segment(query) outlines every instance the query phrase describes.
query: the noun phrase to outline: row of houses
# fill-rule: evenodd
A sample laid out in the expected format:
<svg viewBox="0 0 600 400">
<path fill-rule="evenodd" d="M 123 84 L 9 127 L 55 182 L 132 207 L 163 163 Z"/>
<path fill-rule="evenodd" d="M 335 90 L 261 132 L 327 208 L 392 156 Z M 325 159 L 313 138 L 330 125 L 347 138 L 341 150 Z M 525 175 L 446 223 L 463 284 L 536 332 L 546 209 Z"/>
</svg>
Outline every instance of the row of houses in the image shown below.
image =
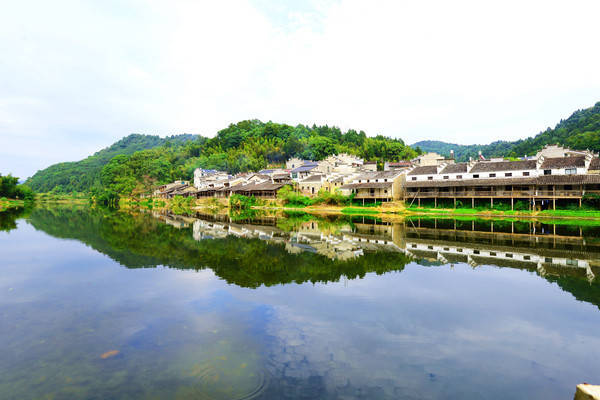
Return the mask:
<svg viewBox="0 0 600 400">
<path fill-rule="evenodd" d="M 557 201 L 575 201 L 580 203 L 586 194 L 600 194 L 600 157 L 589 151 L 575 151 L 558 146 L 547 146 L 534 156 L 524 158 L 519 160 L 492 159 L 488 160 L 480 159 L 457 163 L 452 160 L 445 160 L 434 165 L 415 166 L 408 171 L 403 186 L 403 199 L 410 204 L 416 203 L 420 205 L 422 200 L 433 201 L 436 206 L 439 201 L 450 200 L 455 204 L 459 201 L 474 204 L 482 199 L 493 205 L 495 200 L 509 201 L 513 208 L 515 201 L 524 200 L 532 207 L 555 208 Z"/>
<path fill-rule="evenodd" d="M 346 195 L 354 194 L 356 198 L 366 201 L 393 201 L 401 198 L 400 184 L 402 172 L 406 170 L 411 163 L 386 163 L 387 171 L 377 171 L 377 162 L 369 162 L 350 154 L 336 154 L 318 162 L 293 158 L 287 161 L 284 169 L 265 169 L 257 172 L 232 175 L 223 171 L 195 169 L 193 185 L 185 181 L 179 181 L 159 187 L 153 195 L 160 197 L 171 198 L 178 195 L 183 196 L 226 198 L 233 194 L 239 194 L 264 198 L 275 198 L 278 192 L 283 186 L 292 184 L 300 193 L 309 196 L 315 196 L 323 190 L 333 193 L 340 192 Z"/>
<path fill-rule="evenodd" d="M 455 162 L 453 154 L 448 158 L 432 153 L 427 153 L 409 161 L 383 163 L 383 171 L 378 171 L 376 163 L 365 161 L 355 156 L 346 154 L 332 155 L 318 162 L 293 158 L 287 161 L 285 168 L 261 170 L 257 172 L 232 175 L 222 171 L 196 169 L 193 185 L 188 182 L 180 181 L 160 187 L 154 195 L 170 198 L 176 195 L 202 197 L 228 197 L 234 193 L 265 198 L 274 198 L 283 186 L 291 184 L 301 193 L 308 196 L 316 196 L 320 191 L 337 192 L 365 202 L 403 200 L 407 203 L 421 205 L 422 200 L 432 201 L 436 206 L 439 201 L 470 202 L 473 207 L 481 198 L 494 204 L 494 200 L 509 200 L 512 206 L 515 201 L 526 200 L 532 207 L 555 208 L 557 201 L 572 200 L 581 201 L 586 194 L 600 194 L 600 157 L 589 151 L 575 151 L 558 146 L 547 146 L 535 155 L 514 160 L 499 158 L 485 159 L 482 155 L 467 162 Z"/>
</svg>

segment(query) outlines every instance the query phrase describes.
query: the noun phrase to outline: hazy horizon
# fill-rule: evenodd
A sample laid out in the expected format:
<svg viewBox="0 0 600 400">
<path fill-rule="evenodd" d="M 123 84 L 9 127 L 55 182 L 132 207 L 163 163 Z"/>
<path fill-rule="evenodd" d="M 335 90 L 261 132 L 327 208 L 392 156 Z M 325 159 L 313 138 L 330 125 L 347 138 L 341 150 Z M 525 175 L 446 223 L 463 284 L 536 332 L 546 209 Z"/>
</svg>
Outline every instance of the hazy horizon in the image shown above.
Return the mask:
<svg viewBox="0 0 600 400">
<path fill-rule="evenodd" d="M 423 140 L 439 140 L 459 144 L 484 144 L 499 140 L 515 140 L 532 136 L 600 100 L 599 52 L 595 51 L 600 3 L 590 0 L 579 0 L 567 3 L 538 1 L 485 4 L 475 1 L 417 3 L 405 1 L 362 2 L 351 0 L 308 0 L 274 4 L 265 0 L 243 0 L 213 3 L 178 1 L 168 4 L 157 1 L 92 2 L 63 0 L 50 3 L 40 1 L 8 2 L 0 16 L 0 45 L 3 50 L 0 99 L 0 171 L 24 178 L 56 162 L 81 160 L 131 133 L 169 135 L 187 133 L 211 136 L 229 124 L 249 119 L 295 124 L 326 124 L 399 138 L 410 144 Z"/>
</svg>

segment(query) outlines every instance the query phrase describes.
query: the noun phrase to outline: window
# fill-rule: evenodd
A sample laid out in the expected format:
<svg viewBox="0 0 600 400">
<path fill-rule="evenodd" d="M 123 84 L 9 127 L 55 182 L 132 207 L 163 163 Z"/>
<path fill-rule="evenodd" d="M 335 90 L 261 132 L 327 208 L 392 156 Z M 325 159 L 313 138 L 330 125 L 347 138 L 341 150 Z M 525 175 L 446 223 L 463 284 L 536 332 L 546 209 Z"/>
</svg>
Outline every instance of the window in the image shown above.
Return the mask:
<svg viewBox="0 0 600 400">
<path fill-rule="evenodd" d="M 577 169 L 575 168 L 566 168 L 565 170 L 565 174 L 568 175 L 573 175 L 577 173 Z"/>
<path fill-rule="evenodd" d="M 428 180 L 433 180 L 433 178 L 434 177 L 430 176 L 429 175 Z"/>
<path fill-rule="evenodd" d="M 428 246 L 429 251 L 430 250 L 433 250 L 433 246 Z"/>
<path fill-rule="evenodd" d="M 475 174 L 474 173 L 473 178 L 479 178 L 479 174 Z"/>
<path fill-rule="evenodd" d="M 527 255 L 522 258 L 525 260 L 529 260 L 532 258 L 528 255 Z"/>
<path fill-rule="evenodd" d="M 443 176 L 443 179 L 447 180 L 448 178 L 449 180 L 449 176 Z"/>
<path fill-rule="evenodd" d="M 544 175 L 551 175 L 551 170 L 547 169 L 549 170 L 544 170 Z"/>
<path fill-rule="evenodd" d="M 388 179 L 384 179 L 384 182 L 388 182 Z"/>
<path fill-rule="evenodd" d="M 462 179 L 462 175 L 458 175 L 457 174 L 456 179 Z"/>
<path fill-rule="evenodd" d="M 523 172 L 523 176 L 530 176 L 530 172 Z"/>
<path fill-rule="evenodd" d="M 417 179 L 417 177 L 412 177 L 412 179 L 411 177 L 412 181 L 416 181 Z"/>
<path fill-rule="evenodd" d="M 463 250 L 462 248 L 461 248 L 457 248 L 457 252 L 461 252 L 462 254 Z"/>
<path fill-rule="evenodd" d="M 386 193 L 387 195 L 388 192 L 386 188 L 384 191 L 384 193 Z"/>
<path fill-rule="evenodd" d="M 512 177 L 512 173 L 505 173 L 505 177 Z"/>
<path fill-rule="evenodd" d="M 412 244 L 411 247 L 413 248 L 417 248 L 417 245 L 416 244 Z"/>
<path fill-rule="evenodd" d="M 553 261 L 553 259 L 552 258 L 546 257 L 545 259 L 545 263 L 552 263 Z"/>
<path fill-rule="evenodd" d="M 478 250 L 473 250 L 473 254 L 480 254 L 480 251 Z"/>
<path fill-rule="evenodd" d="M 443 247 L 445 248 L 442 250 L 446 251 L 450 251 L 451 250 L 447 247 Z"/>
<path fill-rule="evenodd" d="M 513 254 L 509 253 L 507 253 L 504 255 L 508 258 L 513 258 Z"/>
<path fill-rule="evenodd" d="M 578 266 L 578 260 L 572 259 L 567 259 L 566 261 L 566 265 L 571 266 Z"/>
<path fill-rule="evenodd" d="M 490 252 L 489 255 L 491 256 L 495 256 L 498 255 L 494 252 Z"/>
</svg>

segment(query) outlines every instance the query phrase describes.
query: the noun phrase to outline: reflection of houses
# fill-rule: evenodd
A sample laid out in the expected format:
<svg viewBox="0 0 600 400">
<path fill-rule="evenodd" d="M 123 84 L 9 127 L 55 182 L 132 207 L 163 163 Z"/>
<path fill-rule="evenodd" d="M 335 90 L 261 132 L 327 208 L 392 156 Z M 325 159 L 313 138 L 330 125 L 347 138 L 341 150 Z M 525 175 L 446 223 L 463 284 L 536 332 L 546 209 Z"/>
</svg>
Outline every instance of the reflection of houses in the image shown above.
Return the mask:
<svg viewBox="0 0 600 400">
<path fill-rule="evenodd" d="M 532 222 L 492 221 L 419 220 L 409 220 L 406 224 L 406 253 L 414 258 L 445 263 L 467 263 L 472 266 L 487 265 L 535 270 L 542 274 L 573 274 L 593 279 L 600 271 L 600 246 L 587 242 L 582 235 L 581 228 L 556 225 L 548 225 Z"/>
<path fill-rule="evenodd" d="M 245 224 L 227 221 L 220 218 L 212 221 L 196 219 L 193 224 L 193 236 L 195 240 L 222 238 L 232 235 L 239 237 L 260 239 L 272 243 L 284 243 L 287 251 L 291 253 L 310 252 L 319 254 L 332 259 L 344 260 L 362 256 L 365 251 L 371 252 L 382 251 L 387 252 L 392 251 L 397 252 L 402 250 L 394 241 L 401 240 L 391 223 L 372 222 L 374 224 L 367 224 L 358 220 L 353 229 L 350 225 L 336 225 L 334 232 L 329 225 L 325 228 L 320 226 L 317 221 L 306 222 L 299 225 L 296 231 L 290 232 L 283 231 L 275 226 L 276 219 L 265 221 L 265 225 L 259 225 L 253 221 L 253 223 Z"/>
<path fill-rule="evenodd" d="M 522 233 L 510 233 L 511 229 L 508 224 L 501 225 L 499 221 L 466 221 L 464 225 L 457 226 L 455 220 L 442 220 L 435 222 L 428 220 L 410 220 L 399 223 L 394 223 L 354 216 L 351 223 L 342 224 L 325 221 L 302 221 L 291 233 L 277 227 L 278 220 L 274 217 L 267 217 L 247 223 L 234 222 L 227 215 L 207 216 L 203 219 L 165 215 L 154 213 L 155 217 L 174 227 L 181 228 L 193 227 L 194 240 L 225 238 L 231 236 L 262 240 L 274 244 L 282 244 L 289 253 L 309 252 L 322 255 L 331 259 L 344 260 L 360 257 L 367 253 L 380 252 L 402 252 L 419 263 L 465 263 L 475 267 L 479 265 L 492 265 L 534 271 L 541 275 L 569 275 L 593 280 L 600 272 L 600 244 L 592 243 L 580 235 L 579 228 L 569 230 L 562 227 L 557 229 L 534 223 L 523 223 L 511 230 Z"/>
</svg>

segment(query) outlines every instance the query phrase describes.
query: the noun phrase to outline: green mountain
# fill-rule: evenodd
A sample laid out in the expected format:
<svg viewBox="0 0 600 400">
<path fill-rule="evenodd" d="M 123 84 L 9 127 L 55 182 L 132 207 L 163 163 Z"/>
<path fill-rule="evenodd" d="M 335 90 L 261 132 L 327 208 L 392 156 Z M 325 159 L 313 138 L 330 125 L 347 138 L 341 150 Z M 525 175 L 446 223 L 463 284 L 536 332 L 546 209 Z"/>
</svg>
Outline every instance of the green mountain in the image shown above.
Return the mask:
<svg viewBox="0 0 600 400">
<path fill-rule="evenodd" d="M 485 145 L 463 145 L 448 143 L 440 141 L 420 141 L 410 146 L 427 152 L 432 151 L 446 156 L 450 154 L 450 150 L 454 150 L 455 158 L 459 161 L 465 161 L 472 157 L 476 157 L 480 150 L 485 157 L 519 157 L 525 155 L 532 155 L 548 144 L 558 144 L 578 150 L 590 149 L 596 152 L 600 151 L 600 101 L 592 107 L 576 111 L 568 118 L 559 122 L 554 129 L 549 128 L 533 137 L 512 142 L 506 141 L 498 141 Z"/>
<path fill-rule="evenodd" d="M 197 135 L 185 134 L 161 138 L 156 135 L 131 134 L 108 147 L 99 151 L 83 160 L 75 162 L 66 162 L 55 164 L 43 170 L 38 171 L 31 177 L 25 183 L 38 192 L 47 192 L 53 190 L 60 191 L 76 191 L 81 192 L 89 190 L 94 184 L 98 184 L 101 170 L 112 158 L 118 155 L 129 155 L 139 151 L 165 145 L 179 145 L 196 139 Z"/>
<path fill-rule="evenodd" d="M 259 170 L 271 165 L 283 165 L 288 158 L 296 156 L 305 159 L 320 160 L 330 155 L 344 152 L 355 154 L 367 160 L 377 161 L 410 159 L 419 154 L 399 139 L 380 136 L 368 137 L 365 132 L 351 129 L 345 132 L 336 127 L 322 126 L 291 125 L 255 120 L 245 120 L 221 129 L 213 138 L 185 136 L 172 137 L 165 141 L 157 137 L 141 136 L 130 136 L 110 147 L 78 163 L 61 163 L 35 174 L 28 182 L 37 192 L 57 191 L 61 192 L 86 191 L 93 189 L 106 189 L 124 195 L 146 193 L 157 185 L 179 179 L 191 179 L 195 168 L 219 169 L 234 173 Z"/>
</svg>

